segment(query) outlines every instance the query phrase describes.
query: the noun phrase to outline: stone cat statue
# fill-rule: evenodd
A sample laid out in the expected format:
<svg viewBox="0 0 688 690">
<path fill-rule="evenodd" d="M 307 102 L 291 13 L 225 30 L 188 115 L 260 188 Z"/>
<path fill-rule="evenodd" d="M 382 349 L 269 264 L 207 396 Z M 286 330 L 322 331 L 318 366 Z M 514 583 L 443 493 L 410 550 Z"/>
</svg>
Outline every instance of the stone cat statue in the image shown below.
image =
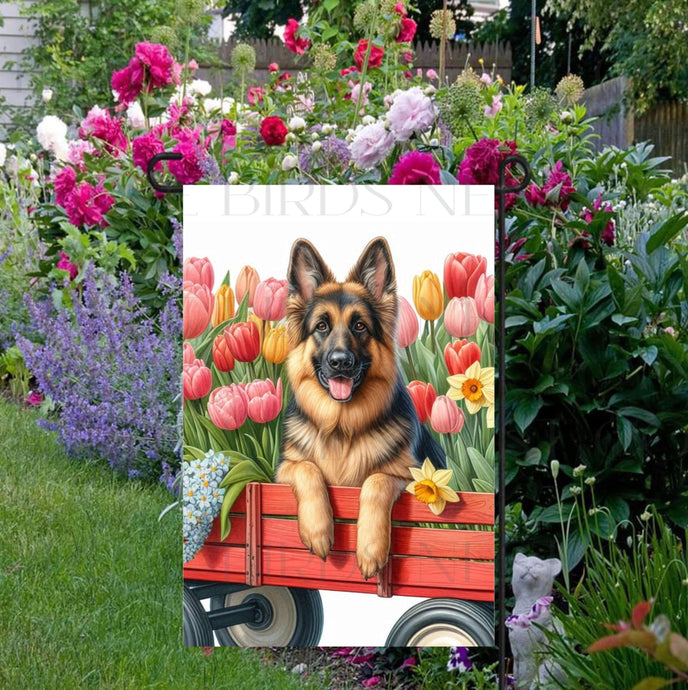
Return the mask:
<svg viewBox="0 0 688 690">
<path fill-rule="evenodd" d="M 537 557 L 530 557 L 518 552 L 514 558 L 513 567 L 512 587 L 515 597 L 515 603 L 512 615 L 507 618 L 506 625 L 509 630 L 509 638 L 514 659 L 514 674 L 518 690 L 527 690 L 535 685 L 538 680 L 545 681 L 551 677 L 559 678 L 563 671 L 558 667 L 554 668 L 551 664 L 542 664 L 539 670 L 534 653 L 542 649 L 546 639 L 544 633 L 532 624 L 552 629 L 552 618 L 550 610 L 551 596 L 554 579 L 561 571 L 561 561 L 556 558 L 542 560 Z"/>
</svg>

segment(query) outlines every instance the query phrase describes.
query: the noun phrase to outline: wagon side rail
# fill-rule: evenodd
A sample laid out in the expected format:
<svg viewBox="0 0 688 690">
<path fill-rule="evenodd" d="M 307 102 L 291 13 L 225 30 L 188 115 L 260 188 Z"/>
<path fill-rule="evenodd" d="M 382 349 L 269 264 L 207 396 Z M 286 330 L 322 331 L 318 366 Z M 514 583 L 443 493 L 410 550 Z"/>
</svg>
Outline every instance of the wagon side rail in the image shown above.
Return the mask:
<svg viewBox="0 0 688 690">
<path fill-rule="evenodd" d="M 231 530 L 224 542 L 220 538 L 219 519 L 215 524 L 203 547 L 195 557 L 184 566 L 184 576 L 188 579 L 242 583 L 252 586 L 272 585 L 341 591 L 375 593 L 382 597 L 397 595 L 428 597 L 448 597 L 478 601 L 494 601 L 494 494 L 459 492 L 460 502 L 448 504 L 440 516 L 435 516 L 428 508 L 405 492 L 393 507 L 391 553 L 388 563 L 375 580 L 363 580 L 356 563 L 356 520 L 358 516 L 360 488 L 330 487 L 329 492 L 335 520 L 334 545 L 325 562 L 309 552 L 300 540 L 296 516 L 297 507 L 293 493 L 288 485 L 250 483 L 237 499 L 230 514 Z"/>
</svg>

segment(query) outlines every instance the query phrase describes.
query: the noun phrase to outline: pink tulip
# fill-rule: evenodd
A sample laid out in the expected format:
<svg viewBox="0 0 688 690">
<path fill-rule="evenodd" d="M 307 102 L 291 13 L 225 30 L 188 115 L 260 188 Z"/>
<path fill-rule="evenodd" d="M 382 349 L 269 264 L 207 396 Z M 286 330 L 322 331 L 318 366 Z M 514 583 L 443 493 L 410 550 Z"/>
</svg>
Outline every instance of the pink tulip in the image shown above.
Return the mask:
<svg viewBox="0 0 688 690">
<path fill-rule="evenodd" d="M 183 343 L 183 364 L 189 364 L 193 363 L 196 358 L 193 346 L 188 342 Z"/>
<path fill-rule="evenodd" d="M 397 337 L 397 343 L 400 347 L 404 348 L 409 346 L 415 342 L 419 332 L 419 325 L 418 318 L 415 311 L 410 303 L 404 297 L 400 297 L 399 302 L 399 313 Z"/>
<path fill-rule="evenodd" d="M 259 275 L 255 268 L 245 265 L 240 271 L 237 277 L 235 285 L 235 294 L 238 305 L 241 305 L 245 295 L 248 293 L 248 306 L 252 308 L 256 288 L 260 280 Z"/>
<path fill-rule="evenodd" d="M 214 270 L 211 262 L 207 257 L 201 258 L 192 257 L 184 261 L 183 266 L 183 280 L 197 284 L 206 285 L 212 291 L 214 287 Z"/>
<path fill-rule="evenodd" d="M 425 423 L 428 418 L 437 395 L 435 390 L 432 384 L 415 380 L 409 383 L 407 388 L 421 423 Z"/>
<path fill-rule="evenodd" d="M 447 255 L 444 266 L 444 285 L 449 299 L 456 297 L 474 297 L 476 285 L 480 276 L 486 272 L 487 260 L 482 256 L 461 252 Z"/>
<path fill-rule="evenodd" d="M 286 302 L 288 291 L 288 285 L 286 280 L 280 280 L 273 278 L 270 278 L 257 284 L 253 300 L 253 305 L 254 313 L 260 318 L 267 321 L 277 321 L 285 317 L 286 311 Z"/>
<path fill-rule="evenodd" d="M 246 420 L 248 409 L 248 397 L 243 387 L 236 384 L 217 388 L 213 390 L 208 401 L 207 408 L 211 420 L 218 428 L 229 430 L 237 430 Z"/>
<path fill-rule="evenodd" d="M 255 380 L 246 386 L 246 391 L 248 398 L 248 415 L 252 421 L 259 423 L 266 423 L 271 421 L 278 416 L 282 408 L 282 384 L 280 378 L 276 388 L 271 380 L 267 379 L 265 381 L 259 380 Z"/>
<path fill-rule="evenodd" d="M 438 396 L 433 404 L 430 419 L 431 426 L 433 430 L 439 433 L 458 433 L 461 429 L 465 421 L 465 417 L 462 411 L 458 407 L 456 403 L 445 395 Z"/>
<path fill-rule="evenodd" d="M 494 308 L 495 300 L 494 287 L 495 279 L 494 275 L 488 276 L 484 274 L 480 276 L 476 285 L 475 298 L 477 312 L 481 319 L 490 323 L 494 324 Z"/>
<path fill-rule="evenodd" d="M 210 370 L 201 359 L 196 359 L 190 364 L 184 364 L 183 369 L 183 395 L 186 400 L 192 400 L 201 398 L 208 395 L 212 387 L 212 375 Z"/>
<path fill-rule="evenodd" d="M 454 337 L 459 338 L 465 338 L 473 335 L 476 333 L 480 320 L 476 306 L 475 300 L 471 297 L 454 297 L 450 301 L 446 308 L 444 316 L 444 326 L 448 333 Z"/>
<path fill-rule="evenodd" d="M 199 336 L 205 331 L 210 321 L 212 313 L 214 300 L 213 295 L 207 285 L 201 284 L 195 284 L 189 281 L 184 281 L 183 286 L 183 335 L 184 339 L 191 339 Z"/>
</svg>

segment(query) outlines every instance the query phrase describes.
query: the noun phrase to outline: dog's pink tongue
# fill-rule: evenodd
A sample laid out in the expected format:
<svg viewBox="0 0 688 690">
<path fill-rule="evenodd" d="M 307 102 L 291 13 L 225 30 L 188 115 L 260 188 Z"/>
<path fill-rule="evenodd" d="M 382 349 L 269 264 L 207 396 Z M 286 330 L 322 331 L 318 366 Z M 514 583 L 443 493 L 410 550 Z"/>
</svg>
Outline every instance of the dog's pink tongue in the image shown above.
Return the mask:
<svg viewBox="0 0 688 690">
<path fill-rule="evenodd" d="M 329 386 L 329 390 L 333 398 L 337 400 L 345 400 L 349 398 L 351 394 L 353 386 L 353 380 L 348 378 L 331 378 L 328 380 Z"/>
</svg>

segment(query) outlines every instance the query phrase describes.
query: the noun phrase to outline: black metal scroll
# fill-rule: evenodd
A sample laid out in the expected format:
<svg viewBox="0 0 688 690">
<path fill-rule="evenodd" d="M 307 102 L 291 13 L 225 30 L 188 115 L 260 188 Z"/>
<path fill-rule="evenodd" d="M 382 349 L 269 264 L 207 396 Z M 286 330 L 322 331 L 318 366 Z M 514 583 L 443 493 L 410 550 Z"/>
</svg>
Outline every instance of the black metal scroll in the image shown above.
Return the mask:
<svg viewBox="0 0 688 690">
<path fill-rule="evenodd" d="M 505 348 L 505 305 L 506 297 L 505 274 L 505 258 L 507 241 L 505 225 L 506 194 L 518 194 L 527 187 L 531 178 L 531 171 L 528 161 L 522 156 L 516 154 L 505 157 L 499 164 L 499 185 L 494 189 L 499 198 L 498 209 L 498 296 L 499 314 L 497 347 L 498 347 L 498 495 L 499 570 L 498 613 L 499 618 L 498 637 L 500 689 L 507 689 L 506 656 L 506 583 L 505 579 L 506 565 L 505 514 L 506 503 L 505 496 L 505 397 L 506 393 L 505 368 L 506 353 Z M 507 185 L 506 180 L 507 173 L 514 177 L 514 186 Z M 519 180 L 513 174 L 515 168 L 520 170 L 522 176 Z"/>
<path fill-rule="evenodd" d="M 157 191 L 168 193 L 182 193 L 183 189 L 182 185 L 164 185 L 159 183 L 155 177 L 154 172 L 154 168 L 160 161 L 167 160 L 180 160 L 184 157 L 181 153 L 163 152 L 162 153 L 156 154 L 149 160 L 147 168 L 147 178 L 152 187 Z"/>
</svg>

